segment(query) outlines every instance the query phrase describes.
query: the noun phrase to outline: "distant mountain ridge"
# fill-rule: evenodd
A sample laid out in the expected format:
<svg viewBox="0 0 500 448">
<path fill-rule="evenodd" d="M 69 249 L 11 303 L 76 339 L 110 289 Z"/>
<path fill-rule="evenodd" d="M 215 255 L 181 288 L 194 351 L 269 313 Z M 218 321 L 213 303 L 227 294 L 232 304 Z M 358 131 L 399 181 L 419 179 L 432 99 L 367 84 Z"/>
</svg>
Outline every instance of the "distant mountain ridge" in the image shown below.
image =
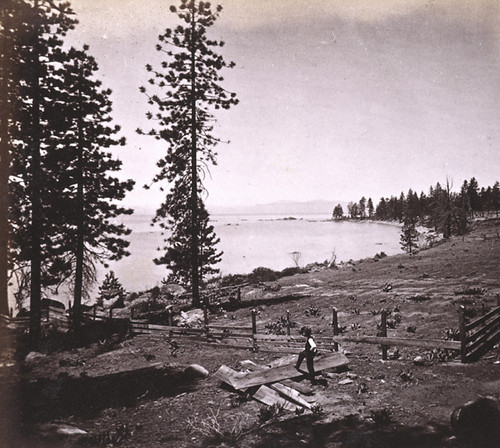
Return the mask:
<svg viewBox="0 0 500 448">
<path fill-rule="evenodd" d="M 277 214 L 284 215 L 321 214 L 331 215 L 335 206 L 340 203 L 345 208 L 347 203 L 342 201 L 314 200 L 305 202 L 291 201 L 282 201 L 264 204 L 260 204 L 245 206 L 216 206 L 208 207 L 210 214 Z"/>
</svg>

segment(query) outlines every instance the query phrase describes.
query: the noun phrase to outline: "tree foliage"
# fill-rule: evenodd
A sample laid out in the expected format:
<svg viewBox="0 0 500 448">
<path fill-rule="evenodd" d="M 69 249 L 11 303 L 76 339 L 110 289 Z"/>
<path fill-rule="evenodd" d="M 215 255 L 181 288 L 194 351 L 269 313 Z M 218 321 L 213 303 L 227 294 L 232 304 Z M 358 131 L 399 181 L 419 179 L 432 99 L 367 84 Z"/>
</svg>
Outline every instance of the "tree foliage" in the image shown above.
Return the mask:
<svg viewBox="0 0 500 448">
<path fill-rule="evenodd" d="M 411 214 L 405 214 L 404 216 L 402 230 L 401 228 L 400 243 L 402 249 L 412 255 L 418 247 L 418 236 L 419 234 L 416 228 L 417 218 Z"/>
<path fill-rule="evenodd" d="M 471 218 L 494 212 L 497 216 L 500 208 L 500 184 L 497 180 L 493 186 L 479 188 L 477 180 L 473 177 L 469 181 L 465 180 L 462 185 L 459 192 L 452 191 L 453 184 L 448 179 L 444 187 L 439 182 L 429 188 L 429 193 L 422 192 L 418 194 L 411 189 L 405 195 L 402 191 L 399 196 L 381 197 L 375 208 L 370 198 L 367 203 L 368 218 L 384 221 L 396 221 L 403 224 L 409 213 L 417 224 L 433 228 L 447 238 L 453 235 L 464 235 L 468 230 Z M 364 197 L 358 203 L 350 202 L 348 206 L 348 213 L 350 218 L 355 219 L 362 218 L 361 207 Z"/>
<path fill-rule="evenodd" d="M 119 308 L 124 306 L 125 291 L 121 283 L 115 275 L 113 271 L 106 274 L 101 286 L 99 286 L 99 293 L 96 304 L 100 307 L 105 308 Z"/>
<path fill-rule="evenodd" d="M 54 0 L 7 0 L 8 10 L 2 9 L 2 33 L 7 36 L 8 49 L 1 52 L 8 55 L 9 70 L 3 70 L 1 82 L 8 86 L 8 93 L 1 99 L 9 103 L 8 126 L 1 135 L 3 159 L 5 143 L 9 160 L 8 180 L 10 245 L 10 269 L 21 274 L 23 288 L 28 278 L 30 285 L 31 330 L 36 340 L 39 330 L 39 308 L 42 291 L 46 288 L 56 288 L 65 281 L 81 296 L 82 282 L 78 283 L 78 275 L 91 281 L 95 279 L 94 264 L 96 260 L 117 259 L 125 255 L 128 243 L 121 238 L 129 230 L 113 223 L 113 219 L 130 211 L 117 206 L 114 201 L 123 199 L 125 192 L 132 188 L 133 181 L 122 182 L 108 174 L 120 170 L 121 162 L 115 160 L 105 150 L 117 144 L 123 144 L 123 140 L 113 138 L 120 128 L 109 126 L 111 107 L 108 91 L 102 89 L 92 74 L 97 68 L 94 60 L 84 50 L 66 49 L 63 41 L 66 34 L 76 23 L 68 4 Z"/>
<path fill-rule="evenodd" d="M 148 96 L 148 103 L 155 110 L 147 113 L 147 118 L 156 123 L 148 132 L 139 131 L 166 143 L 165 156 L 157 162 L 159 170 L 152 182 L 168 183 L 170 188 L 153 221 L 170 233 L 166 239 L 165 254 L 154 261 L 159 264 L 165 264 L 172 272 L 173 278 L 180 280 L 192 289 L 194 305 L 200 304 L 199 287 L 204 275 L 217 271 L 214 267 L 222 254 L 214 248 L 218 240 L 208 222 L 208 216 L 201 195 L 204 191 L 203 180 L 210 165 L 216 163 L 215 146 L 221 141 L 213 135 L 214 112 L 219 109 L 228 109 L 238 102 L 234 93 L 227 92 L 220 84 L 223 80 L 220 70 L 234 67 L 234 62 L 227 62 L 216 52 L 225 42 L 208 39 L 207 29 L 213 25 L 222 10 L 220 5 L 213 10 L 209 2 L 181 0 L 179 8 L 173 6 L 169 9 L 178 17 L 180 24 L 174 28 L 168 28 L 159 37 L 159 42 L 156 47 L 162 59 L 156 68 L 149 64 L 145 67 L 151 76 L 148 89 L 141 86 L 140 90 Z"/>
</svg>

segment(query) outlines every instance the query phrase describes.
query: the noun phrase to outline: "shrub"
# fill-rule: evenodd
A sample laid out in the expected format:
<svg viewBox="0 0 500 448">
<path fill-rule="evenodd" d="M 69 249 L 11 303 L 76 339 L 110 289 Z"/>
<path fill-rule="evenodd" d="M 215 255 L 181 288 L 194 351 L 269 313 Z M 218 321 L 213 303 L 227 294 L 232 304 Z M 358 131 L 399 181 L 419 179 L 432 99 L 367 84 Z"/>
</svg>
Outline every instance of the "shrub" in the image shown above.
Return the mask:
<svg viewBox="0 0 500 448">
<path fill-rule="evenodd" d="M 383 408 L 382 409 L 376 410 L 372 410 L 371 413 L 371 417 L 376 425 L 379 426 L 385 426 L 391 423 L 392 419 L 391 413 L 389 409 Z"/>
<path fill-rule="evenodd" d="M 284 414 L 284 408 L 282 404 L 276 403 L 270 406 L 264 406 L 260 407 L 258 417 L 258 421 L 262 424 L 271 421 L 277 420 L 280 416 Z"/>
<path fill-rule="evenodd" d="M 286 334 L 287 325 L 288 327 L 288 320 L 286 316 L 281 316 L 278 320 L 265 325 L 265 327 L 268 331 L 269 334 L 282 335 Z M 294 321 L 290 321 L 289 326 L 290 324 L 290 328 L 295 328 L 297 324 Z"/>
<path fill-rule="evenodd" d="M 247 423 L 247 417 L 242 414 L 238 414 L 234 420 L 230 421 L 223 419 L 220 415 L 220 408 L 215 411 L 212 408 L 209 415 L 204 419 L 194 419 L 188 418 L 187 423 L 188 431 L 192 434 L 201 436 L 205 441 L 207 445 L 213 444 L 220 445 L 234 445 L 238 443 L 240 439 L 250 432 L 252 428 Z"/>
</svg>

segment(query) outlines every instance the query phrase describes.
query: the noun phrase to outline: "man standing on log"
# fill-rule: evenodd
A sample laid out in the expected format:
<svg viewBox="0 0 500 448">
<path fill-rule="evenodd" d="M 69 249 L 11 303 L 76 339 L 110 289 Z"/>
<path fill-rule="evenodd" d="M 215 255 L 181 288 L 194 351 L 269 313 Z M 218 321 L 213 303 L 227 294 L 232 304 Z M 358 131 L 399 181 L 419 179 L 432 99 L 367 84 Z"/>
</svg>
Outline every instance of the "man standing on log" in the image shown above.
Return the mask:
<svg viewBox="0 0 500 448">
<path fill-rule="evenodd" d="M 306 338 L 305 349 L 300 352 L 297 362 L 295 366 L 298 371 L 302 362 L 306 358 L 307 367 L 310 377 L 311 383 L 316 384 L 315 376 L 314 363 L 314 358 L 318 352 L 316 343 L 312 335 L 312 331 L 310 327 L 305 327 L 300 331 Z"/>
</svg>

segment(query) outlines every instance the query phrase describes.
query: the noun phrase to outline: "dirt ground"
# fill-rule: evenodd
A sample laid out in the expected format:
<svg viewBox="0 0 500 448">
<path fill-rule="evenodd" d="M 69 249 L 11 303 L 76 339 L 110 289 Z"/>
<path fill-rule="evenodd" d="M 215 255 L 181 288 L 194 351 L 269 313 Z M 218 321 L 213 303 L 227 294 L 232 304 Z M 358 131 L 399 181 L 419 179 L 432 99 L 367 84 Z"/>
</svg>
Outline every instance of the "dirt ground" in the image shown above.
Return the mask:
<svg viewBox="0 0 500 448">
<path fill-rule="evenodd" d="M 0 358 L 2 446 L 33 447 L 121 446 L 138 448 L 212 446 L 269 447 L 462 447 L 461 442 L 451 439 L 450 415 L 455 408 L 482 394 L 500 398 L 500 348 L 498 344 L 477 362 L 464 364 L 450 351 L 402 347 L 389 349 L 389 361 L 382 361 L 380 346 L 348 343 L 341 347 L 349 359 L 348 370 L 324 372 L 312 388 L 318 412 L 286 413 L 272 420 L 265 420 L 265 407 L 224 387 L 212 375 L 223 364 L 238 370 L 247 358 L 262 366 L 285 355 L 224 348 L 213 345 L 156 338 L 144 335 L 100 342 L 87 347 L 52 353 L 26 360 L 17 358 L 11 332 L 1 328 L 2 348 Z M 237 310 L 214 313 L 209 318 L 222 323 L 249 325 L 252 307 L 258 310 L 257 324 L 259 333 L 289 312 L 294 323 L 293 335 L 304 325 L 311 326 L 315 335 L 331 335 L 332 306 L 338 310 L 339 323 L 346 335 L 376 335 L 382 309 L 390 310 L 388 336 L 443 340 L 458 331 L 458 307 L 465 304 L 470 320 L 496 306 L 500 285 L 500 219 L 476 222 L 472 232 L 464 237 L 457 237 L 412 256 L 406 254 L 355 261 L 336 269 L 317 268 L 308 273 L 283 278 L 271 284 L 247 286 L 242 291 L 242 300 Z M 202 366 L 210 373 L 208 379 L 193 379 L 183 372 L 193 362 Z M 92 383 L 92 379 L 123 371 L 123 384 Z M 77 428 L 87 433 L 71 436 L 58 434 L 56 430 L 62 427 Z M 71 396 L 61 402 L 61 392 L 67 384 L 75 386 Z M 133 377 L 126 372 L 143 368 L 144 374 Z"/>
</svg>

